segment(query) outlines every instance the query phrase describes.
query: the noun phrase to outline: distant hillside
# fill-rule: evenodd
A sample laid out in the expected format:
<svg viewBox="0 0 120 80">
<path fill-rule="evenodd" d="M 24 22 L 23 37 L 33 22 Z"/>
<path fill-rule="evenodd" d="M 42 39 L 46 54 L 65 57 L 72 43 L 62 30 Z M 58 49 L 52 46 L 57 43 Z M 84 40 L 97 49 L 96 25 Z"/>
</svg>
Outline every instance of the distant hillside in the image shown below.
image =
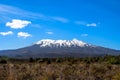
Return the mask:
<svg viewBox="0 0 120 80">
<path fill-rule="evenodd" d="M 102 47 L 89 44 L 82 41 L 76 40 L 78 39 L 68 40 L 54 40 L 48 39 L 45 39 L 41 40 L 37 42 L 31 46 L 25 47 L 26 48 L 22 48 L 15 50 L 8 50 L 0 51 L 0 55 L 8 56 L 11 57 L 22 58 L 37 57 L 52 57 L 50 58 L 59 57 L 70 57 L 68 56 L 75 57 L 82 57 L 97 56 L 103 56 L 107 54 L 110 55 L 120 55 L 120 51 L 118 50 L 111 49 Z"/>
</svg>

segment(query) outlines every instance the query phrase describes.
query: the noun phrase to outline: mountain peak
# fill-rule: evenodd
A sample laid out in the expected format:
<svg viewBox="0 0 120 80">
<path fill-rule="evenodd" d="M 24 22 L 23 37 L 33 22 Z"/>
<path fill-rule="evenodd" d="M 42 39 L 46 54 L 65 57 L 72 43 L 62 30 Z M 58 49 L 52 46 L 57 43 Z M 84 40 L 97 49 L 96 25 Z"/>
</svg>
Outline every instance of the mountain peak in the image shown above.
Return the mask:
<svg viewBox="0 0 120 80">
<path fill-rule="evenodd" d="M 75 46 L 76 48 L 76 46 L 81 47 L 88 46 L 90 45 L 82 41 L 76 39 L 70 40 L 57 40 L 47 39 L 43 39 L 39 41 L 34 44 L 39 45 L 41 46 L 39 47 L 71 47 Z"/>
<path fill-rule="evenodd" d="M 47 39 L 43 39 L 30 46 L 22 48 L 15 50 L 10 50 L 0 51 L 0 57 L 1 55 L 4 56 L 16 57 L 21 58 L 28 58 L 32 57 L 36 58 L 40 57 L 45 58 L 50 58 L 65 57 L 70 57 L 68 56 L 75 57 L 87 57 L 100 56 L 109 55 L 107 54 L 112 55 L 120 55 L 120 51 L 111 49 L 98 46 L 91 45 L 84 42 L 76 39 L 68 40 L 57 40 Z"/>
</svg>

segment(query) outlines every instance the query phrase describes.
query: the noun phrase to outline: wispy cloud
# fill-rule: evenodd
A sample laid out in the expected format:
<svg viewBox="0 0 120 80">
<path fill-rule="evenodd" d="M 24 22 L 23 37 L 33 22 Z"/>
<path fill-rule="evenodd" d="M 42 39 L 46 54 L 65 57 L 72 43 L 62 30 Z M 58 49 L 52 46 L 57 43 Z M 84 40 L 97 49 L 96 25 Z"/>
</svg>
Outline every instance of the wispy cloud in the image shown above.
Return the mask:
<svg viewBox="0 0 120 80">
<path fill-rule="evenodd" d="M 50 34 L 55 34 L 52 32 L 46 32 L 46 33 L 52 35 Z"/>
<path fill-rule="evenodd" d="M 87 34 L 81 34 L 82 37 L 87 37 L 89 35 Z"/>
<path fill-rule="evenodd" d="M 80 25 L 90 27 L 96 27 L 97 25 L 97 23 L 90 23 L 82 21 L 75 21 L 74 23 L 78 25 Z"/>
<path fill-rule="evenodd" d="M 32 35 L 26 32 L 18 32 L 17 36 L 19 37 L 28 38 L 26 37 L 31 37 Z"/>
<path fill-rule="evenodd" d="M 69 20 L 68 19 L 61 17 L 54 17 L 52 16 L 46 15 L 39 13 L 35 13 L 25 10 L 21 9 L 17 7 L 6 5 L 0 4 L 0 14 L 2 17 L 3 18 L 6 16 L 10 19 L 14 18 L 12 17 L 23 18 L 27 18 L 40 20 L 51 21 L 59 21 L 60 22 L 65 23 Z"/>
<path fill-rule="evenodd" d="M 69 20 L 65 18 L 61 17 L 51 17 L 53 20 L 58 21 L 63 23 L 67 23 Z"/>
<path fill-rule="evenodd" d="M 11 31 L 7 31 L 9 32 L 0 32 L 0 35 L 4 36 L 11 35 L 14 33 Z"/>
<path fill-rule="evenodd" d="M 25 27 L 32 22 L 24 20 L 13 19 L 12 22 L 7 22 L 6 25 L 7 26 L 14 29 L 21 29 Z"/>
<path fill-rule="evenodd" d="M 98 25 L 95 23 L 92 23 L 85 25 L 89 27 L 91 26 L 92 27 L 96 27 Z"/>
<path fill-rule="evenodd" d="M 34 13 L 29 11 L 24 10 L 17 7 L 14 7 L 14 6 L 9 6 L 9 5 L 0 4 L 0 11 L 1 13 L 0 14 L 3 14 L 3 15 L 8 15 L 8 14 L 15 15 L 19 17 L 38 18 L 39 17 L 40 18 L 46 17 L 43 15 L 41 14 Z M 19 16 L 18 16 L 19 15 Z"/>
</svg>

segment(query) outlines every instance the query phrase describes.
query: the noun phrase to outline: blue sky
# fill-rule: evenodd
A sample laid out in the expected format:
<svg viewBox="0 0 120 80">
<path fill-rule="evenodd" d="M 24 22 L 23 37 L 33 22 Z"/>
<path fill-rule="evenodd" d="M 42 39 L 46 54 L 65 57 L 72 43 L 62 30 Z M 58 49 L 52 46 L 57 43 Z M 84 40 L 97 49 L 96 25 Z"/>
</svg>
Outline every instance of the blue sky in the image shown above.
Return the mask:
<svg viewBox="0 0 120 80">
<path fill-rule="evenodd" d="M 8 0 L 1 0 L 0 3 L 0 50 L 9 49 L 16 49 L 22 47 L 29 46 L 27 45 L 32 45 L 33 43 L 42 39 L 63 39 L 70 40 L 74 38 L 84 41 L 88 43 L 101 46 L 120 50 L 120 4 L 120 0 L 58 0 Z"/>
</svg>

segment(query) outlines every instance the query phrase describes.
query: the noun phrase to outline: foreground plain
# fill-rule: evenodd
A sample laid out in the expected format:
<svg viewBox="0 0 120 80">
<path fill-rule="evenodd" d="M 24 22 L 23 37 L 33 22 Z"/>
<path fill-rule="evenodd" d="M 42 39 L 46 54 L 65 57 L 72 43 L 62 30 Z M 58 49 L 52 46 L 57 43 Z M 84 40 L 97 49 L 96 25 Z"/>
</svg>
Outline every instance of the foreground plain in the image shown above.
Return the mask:
<svg viewBox="0 0 120 80">
<path fill-rule="evenodd" d="M 120 80 L 120 56 L 105 56 L 105 57 L 83 58 L 55 58 L 51 59 L 47 58 L 42 58 L 32 59 L 34 58 L 26 59 L 10 59 L 1 57 L 0 63 L 0 80 Z"/>
</svg>

